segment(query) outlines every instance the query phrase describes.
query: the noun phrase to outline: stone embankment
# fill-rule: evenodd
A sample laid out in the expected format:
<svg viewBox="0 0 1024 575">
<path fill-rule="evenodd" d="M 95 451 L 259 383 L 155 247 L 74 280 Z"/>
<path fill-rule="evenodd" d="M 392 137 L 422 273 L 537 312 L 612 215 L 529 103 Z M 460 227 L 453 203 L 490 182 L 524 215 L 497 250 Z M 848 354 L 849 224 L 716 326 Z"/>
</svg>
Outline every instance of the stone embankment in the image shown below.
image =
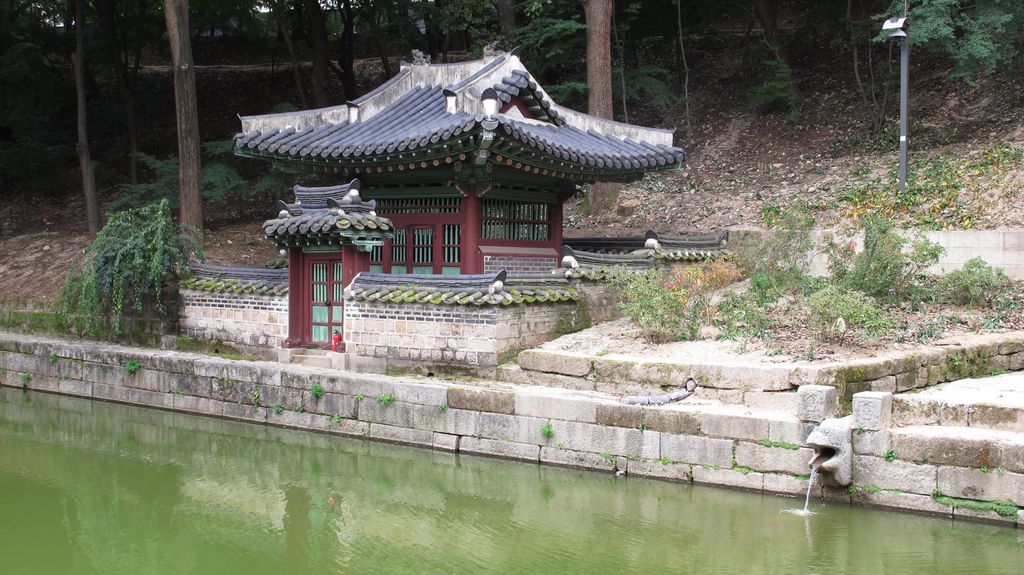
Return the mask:
<svg viewBox="0 0 1024 575">
<path fill-rule="evenodd" d="M 808 489 L 808 463 L 813 453 L 805 440 L 814 427 L 840 410 L 836 387 L 804 384 L 795 394 L 796 412 L 726 404 L 689 402 L 655 407 L 626 406 L 609 393 L 487 382 L 457 382 L 363 374 L 272 362 L 233 361 L 201 355 L 0 333 L 0 385 L 43 391 L 446 450 L 680 481 L 732 487 L 801 497 Z M 1024 429 L 1010 426 L 994 431 L 985 428 L 969 429 L 976 441 L 967 448 L 955 431 L 945 435 L 935 426 L 894 427 L 896 402 L 885 392 L 854 395 L 854 485 L 847 487 L 813 486 L 815 498 L 1007 523 L 1024 522 L 1024 457 Z M 967 457 L 981 446 L 988 446 L 988 466 Z"/>
</svg>

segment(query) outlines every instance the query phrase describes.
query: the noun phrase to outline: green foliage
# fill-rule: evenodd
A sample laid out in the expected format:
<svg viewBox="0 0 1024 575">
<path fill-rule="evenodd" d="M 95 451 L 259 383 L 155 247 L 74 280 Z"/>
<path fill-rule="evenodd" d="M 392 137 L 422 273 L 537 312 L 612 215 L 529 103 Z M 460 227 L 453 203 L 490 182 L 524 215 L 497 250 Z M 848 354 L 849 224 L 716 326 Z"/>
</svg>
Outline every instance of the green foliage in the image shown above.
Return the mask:
<svg viewBox="0 0 1024 575">
<path fill-rule="evenodd" d="M 554 70 L 560 63 L 582 58 L 585 51 L 585 35 L 586 25 L 580 21 L 582 10 L 580 13 L 570 18 L 540 17 L 531 20 L 516 30 L 516 41 L 522 48 L 525 56 L 531 63 L 531 69 L 534 74 L 544 75 Z M 561 99 L 553 94 L 554 99 Z"/>
<path fill-rule="evenodd" d="M 617 306 L 640 328 L 642 336 L 654 342 L 661 342 L 699 339 L 701 327 L 711 324 L 716 312 L 710 301 L 710 293 L 737 280 L 741 276 L 737 267 L 731 261 L 719 260 L 706 264 L 689 266 L 671 275 L 666 275 L 662 270 L 653 268 L 638 272 L 616 270 L 609 278 L 611 283 L 618 288 L 620 301 Z"/>
<path fill-rule="evenodd" d="M 201 247 L 184 236 L 172 220 L 168 202 L 164 200 L 146 207 L 112 214 L 93 242 L 76 261 L 68 272 L 68 278 L 59 298 L 61 309 L 82 333 L 98 334 L 105 317 L 109 317 L 114 335 L 120 334 L 126 307 L 142 312 L 145 302 L 151 303 L 159 314 L 166 314 L 164 290 L 186 270 L 190 251 L 202 259 Z"/>
<path fill-rule="evenodd" d="M 393 394 L 390 392 L 377 397 L 377 402 L 382 406 L 387 406 L 392 404 L 395 400 Z"/>
<path fill-rule="evenodd" d="M 355 395 L 355 401 L 361 401 L 364 399 L 364 395 L 360 393 Z"/>
<path fill-rule="evenodd" d="M 974 307 L 991 307 L 999 296 L 1011 285 L 1011 281 L 1001 268 L 992 267 L 979 257 L 968 260 L 961 269 L 952 271 L 941 277 L 936 287 L 936 294 L 939 299 L 945 302 Z"/>
<path fill-rule="evenodd" d="M 547 439 L 551 439 L 554 435 L 554 431 L 550 421 L 541 426 L 540 432 L 541 436 Z"/>
<path fill-rule="evenodd" d="M 730 294 L 724 297 L 718 306 L 713 324 L 722 330 L 719 339 L 734 340 L 744 335 L 759 339 L 766 339 L 770 337 L 770 330 L 774 325 L 771 319 L 767 315 L 763 306 L 764 302 L 760 300 L 764 292 L 755 287 L 742 294 Z M 762 274 L 754 277 L 763 279 L 767 277 Z"/>
<path fill-rule="evenodd" d="M 613 81 L 613 91 L 617 100 L 621 97 L 620 90 L 624 82 L 625 86 L 626 97 L 629 102 L 643 102 L 659 108 L 666 108 L 674 104 L 677 98 L 674 90 L 670 87 L 671 75 L 669 71 L 656 65 L 645 65 L 629 68 L 624 71 L 620 68 L 613 69 L 612 76 L 617 80 L 624 74 L 624 81 Z"/>
<path fill-rule="evenodd" d="M 24 373 L 24 372 L 19 375 L 20 380 L 23 385 L 27 385 L 31 380 L 33 376 L 29 373 Z"/>
<path fill-rule="evenodd" d="M 55 353 L 50 353 L 48 357 L 48 360 L 51 364 L 56 363 L 58 359 L 58 355 Z"/>
<path fill-rule="evenodd" d="M 125 371 L 130 375 L 136 373 L 141 367 L 140 363 L 137 360 L 133 359 L 126 362 L 124 366 Z"/>
<path fill-rule="evenodd" d="M 849 290 L 862 292 L 881 301 L 893 303 L 906 300 L 919 301 L 922 296 L 922 275 L 927 268 L 937 262 L 944 249 L 925 239 L 918 239 L 912 242 L 896 231 L 891 220 L 872 216 L 861 219 L 861 228 L 864 234 L 864 249 L 856 253 L 853 243 L 842 245 L 829 242 L 829 268 L 833 281 Z"/>
<path fill-rule="evenodd" d="M 896 455 L 895 451 L 890 449 L 886 451 L 884 455 L 884 459 L 888 462 L 892 462 L 896 459 Z"/>
<path fill-rule="evenodd" d="M 994 501 L 981 501 L 966 499 L 956 498 L 945 495 L 939 491 L 933 492 L 933 498 L 936 502 L 949 507 L 966 509 L 983 512 L 993 512 L 1002 517 L 1013 518 L 1017 516 L 1018 512 L 1018 508 L 1016 504 L 1011 501 L 996 500 Z"/>
<path fill-rule="evenodd" d="M 332 423 L 337 424 L 344 420 L 344 416 L 343 418 L 340 414 L 336 414 L 331 417 L 331 419 Z"/>
<path fill-rule="evenodd" d="M 257 408 L 261 406 L 261 392 L 259 387 L 255 387 L 250 395 L 250 399 L 253 405 Z"/>
<path fill-rule="evenodd" d="M 279 415 L 283 413 L 284 412 L 284 408 L 282 404 L 280 403 L 275 403 L 272 408 L 274 412 L 274 413 Z"/>
<path fill-rule="evenodd" d="M 443 403 L 438 406 L 438 409 L 439 413 L 446 413 L 448 410 L 448 405 L 445 403 Z"/>
<path fill-rule="evenodd" d="M 767 447 L 779 448 L 791 450 L 799 450 L 800 446 L 792 443 L 775 441 L 764 439 L 756 442 L 760 445 Z"/>
<path fill-rule="evenodd" d="M 829 285 L 808 297 L 807 304 L 810 310 L 810 324 L 815 333 L 824 341 L 841 341 L 849 331 L 863 330 L 869 333 L 876 333 L 886 328 L 888 324 L 884 314 L 874 299 L 860 292 L 852 291 L 836 285 Z"/>
<path fill-rule="evenodd" d="M 783 111 L 788 113 L 791 123 L 800 119 L 799 111 L 797 106 L 796 87 L 791 68 L 785 61 L 778 59 L 766 60 L 767 72 L 763 82 L 747 91 L 747 98 L 752 105 L 764 111 Z"/>
<path fill-rule="evenodd" d="M 980 76 L 991 74 L 998 70 L 1012 66 L 1015 58 L 1020 54 L 1024 33 L 1024 4 L 1019 2 L 994 0 L 966 3 L 959 0 L 914 0 L 909 3 L 909 16 L 913 22 L 910 36 L 911 46 L 920 46 L 932 51 L 946 54 L 957 64 L 951 76 L 969 82 Z M 888 14 L 903 14 L 903 0 L 894 0 Z M 877 39 L 884 42 L 889 35 L 883 32 Z"/>
<path fill-rule="evenodd" d="M 310 395 L 314 398 L 318 400 L 323 396 L 325 392 L 323 386 L 319 383 L 315 383 L 310 390 Z"/>
<path fill-rule="evenodd" d="M 735 247 L 739 264 L 751 278 L 753 294 L 758 303 L 763 304 L 776 300 L 780 296 L 797 290 L 807 273 L 810 263 L 809 255 L 814 245 L 812 234 L 815 222 L 807 205 L 801 201 L 783 209 L 777 206 L 762 211 L 763 222 L 769 227 L 768 233 L 757 237 L 740 238 Z"/>
</svg>

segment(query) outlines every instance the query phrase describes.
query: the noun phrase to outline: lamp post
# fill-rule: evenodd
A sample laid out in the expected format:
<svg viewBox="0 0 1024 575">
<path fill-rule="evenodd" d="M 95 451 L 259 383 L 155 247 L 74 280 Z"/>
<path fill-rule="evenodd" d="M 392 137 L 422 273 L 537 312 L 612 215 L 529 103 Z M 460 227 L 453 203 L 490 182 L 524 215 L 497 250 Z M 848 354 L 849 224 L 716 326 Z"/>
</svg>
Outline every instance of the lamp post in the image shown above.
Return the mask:
<svg viewBox="0 0 1024 575">
<path fill-rule="evenodd" d="M 900 124 L 899 147 L 899 175 L 898 186 L 901 193 L 906 191 L 908 156 L 908 101 L 909 79 L 909 38 L 906 30 L 908 22 L 907 17 L 894 17 L 885 21 L 882 27 L 883 31 L 892 30 L 889 36 L 890 39 L 896 39 L 900 44 Z"/>
</svg>

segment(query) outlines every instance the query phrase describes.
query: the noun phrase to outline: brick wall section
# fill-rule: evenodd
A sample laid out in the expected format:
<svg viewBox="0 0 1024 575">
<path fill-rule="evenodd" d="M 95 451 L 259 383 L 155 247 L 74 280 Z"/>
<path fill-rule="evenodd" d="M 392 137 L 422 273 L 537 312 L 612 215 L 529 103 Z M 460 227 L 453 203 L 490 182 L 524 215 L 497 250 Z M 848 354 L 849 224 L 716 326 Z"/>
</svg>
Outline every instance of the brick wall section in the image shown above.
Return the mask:
<svg viewBox="0 0 1024 575">
<path fill-rule="evenodd" d="M 379 303 L 363 301 L 348 301 L 346 305 L 345 333 L 346 351 L 358 356 L 439 363 L 456 363 L 474 367 L 494 367 L 501 353 L 543 341 L 557 329 L 563 319 L 574 315 L 576 306 L 572 303 L 495 306 L 410 304 Z"/>
<path fill-rule="evenodd" d="M 497 273 L 504 269 L 511 273 L 547 273 L 558 266 L 557 258 L 549 257 L 507 256 L 484 256 L 484 273 Z"/>
<path fill-rule="evenodd" d="M 812 452 L 805 441 L 814 424 L 784 413 L 729 406 L 687 403 L 658 407 L 625 406 L 615 395 L 528 386 L 482 386 L 437 380 L 390 377 L 268 362 L 233 361 L 195 354 L 61 340 L 0 332 L 0 385 L 328 433 L 543 464 L 565 466 L 803 497 L 807 491 L 807 464 Z M 881 421 L 885 408 L 897 409 L 895 402 L 877 402 L 876 414 L 856 406 L 853 464 L 854 489 L 813 485 L 814 498 L 1010 524 L 1024 523 L 1024 513 L 1008 518 L 951 506 L 932 497 L 934 491 L 977 500 L 1007 500 L 1024 508 L 1024 462 L 1017 455 L 1024 450 L 1024 440 L 1019 435 L 975 436 L 967 446 L 954 427 L 933 426 L 934 434 L 920 434 L 920 428 L 873 427 L 868 420 Z M 981 460 L 978 453 L 1000 454 L 996 468 Z M 319 383 L 324 395 L 315 399 L 309 391 Z M 141 367 L 131 374 L 123 367 L 133 360 Z M 393 399 L 386 405 L 374 400 L 386 394 Z M 899 458 L 887 461 L 887 449 Z M 548 424 L 552 433 L 540 432 Z"/>
<path fill-rule="evenodd" d="M 288 306 L 287 295 L 277 296 L 258 296 L 208 292 L 193 290 L 185 290 L 181 293 L 180 322 L 179 327 L 182 333 L 196 339 L 227 342 L 257 347 L 280 348 L 288 333 Z"/>
</svg>

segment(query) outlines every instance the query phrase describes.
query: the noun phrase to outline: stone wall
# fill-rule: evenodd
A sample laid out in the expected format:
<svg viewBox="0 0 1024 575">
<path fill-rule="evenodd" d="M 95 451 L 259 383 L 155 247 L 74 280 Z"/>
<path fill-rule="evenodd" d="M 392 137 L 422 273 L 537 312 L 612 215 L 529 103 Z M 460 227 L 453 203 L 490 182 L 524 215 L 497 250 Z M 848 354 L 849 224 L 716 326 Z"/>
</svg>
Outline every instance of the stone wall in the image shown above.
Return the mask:
<svg viewBox="0 0 1024 575">
<path fill-rule="evenodd" d="M 280 348 L 288 334 L 288 303 L 287 294 L 276 296 L 265 296 L 245 294 L 216 293 L 194 290 L 182 290 L 181 297 L 179 328 L 182 333 L 196 339 L 227 342 L 247 346 L 266 348 Z"/>
<path fill-rule="evenodd" d="M 565 326 L 575 325 L 576 307 L 575 302 L 501 306 L 489 305 L 404 304 L 380 303 L 362 300 L 351 300 L 346 303 L 345 332 L 346 351 L 356 356 L 422 362 L 429 364 L 459 364 L 475 368 L 483 368 L 485 373 L 497 366 L 501 353 L 542 342 Z"/>
<path fill-rule="evenodd" d="M 575 279 L 570 281 L 571 285 L 577 289 L 586 305 L 592 323 L 596 324 L 620 318 L 622 314 L 618 307 L 617 290 L 607 282 L 601 281 L 592 281 L 584 279 Z"/>
<path fill-rule="evenodd" d="M 1 385 L 420 446 L 428 448 L 596 470 L 802 497 L 808 490 L 808 462 L 813 454 L 805 439 L 818 422 L 826 418 L 839 398 L 832 387 L 807 386 L 809 391 L 831 393 L 820 402 L 800 400 L 800 415 L 735 406 L 685 403 L 654 407 L 627 406 L 610 394 L 508 385 L 479 385 L 354 373 L 267 362 L 232 361 L 193 354 L 49 339 L 0 333 Z M 903 429 L 876 429 L 893 403 L 858 395 L 853 412 L 858 418 L 852 488 L 813 485 L 813 498 L 910 510 L 975 520 L 1024 522 L 1024 458 L 1024 442 L 1015 433 L 987 439 L 990 453 L 999 453 L 998 468 L 980 467 L 969 457 L 982 439 L 968 444 L 958 437 L 931 440 Z M 1002 515 L 971 510 L 952 500 L 933 494 L 935 489 L 949 496 L 984 502 L 1000 500 Z M 318 398 L 310 392 L 318 383 L 324 393 Z"/>
<path fill-rule="evenodd" d="M 504 269 L 511 274 L 524 273 L 547 273 L 558 267 L 558 258 L 517 255 L 485 255 L 484 260 L 484 274 L 497 273 Z"/>
</svg>

